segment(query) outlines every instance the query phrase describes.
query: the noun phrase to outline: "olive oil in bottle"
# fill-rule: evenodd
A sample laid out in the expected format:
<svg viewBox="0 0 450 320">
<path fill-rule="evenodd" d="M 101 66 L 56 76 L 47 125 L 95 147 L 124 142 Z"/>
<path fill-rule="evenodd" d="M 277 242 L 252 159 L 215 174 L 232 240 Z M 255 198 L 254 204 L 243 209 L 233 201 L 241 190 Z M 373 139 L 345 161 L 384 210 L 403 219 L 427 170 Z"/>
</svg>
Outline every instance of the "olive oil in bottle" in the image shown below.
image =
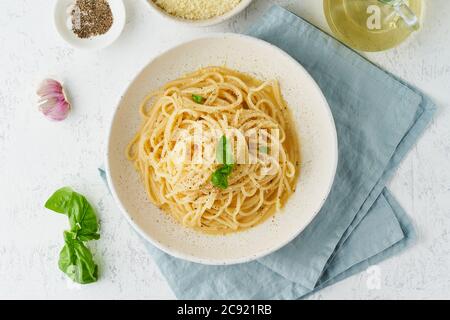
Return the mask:
<svg viewBox="0 0 450 320">
<path fill-rule="evenodd" d="M 324 0 L 324 12 L 328 23 L 331 29 L 338 39 L 354 49 L 372 52 L 386 50 L 394 47 L 398 45 L 408 38 L 411 34 L 419 28 L 420 24 L 420 19 L 423 9 L 423 0 Z"/>
</svg>

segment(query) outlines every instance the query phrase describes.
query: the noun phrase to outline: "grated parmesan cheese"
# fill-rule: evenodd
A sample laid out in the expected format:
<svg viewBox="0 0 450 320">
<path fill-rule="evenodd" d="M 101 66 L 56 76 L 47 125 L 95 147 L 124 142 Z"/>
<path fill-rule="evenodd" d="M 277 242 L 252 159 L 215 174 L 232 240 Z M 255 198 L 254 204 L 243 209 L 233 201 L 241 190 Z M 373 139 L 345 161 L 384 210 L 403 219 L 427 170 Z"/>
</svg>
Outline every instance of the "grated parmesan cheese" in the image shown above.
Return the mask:
<svg viewBox="0 0 450 320">
<path fill-rule="evenodd" d="M 239 4 L 242 0 L 153 0 L 155 4 L 156 4 L 168 13 L 181 18 L 192 20 L 203 20 L 222 15 L 231 10 Z"/>
</svg>

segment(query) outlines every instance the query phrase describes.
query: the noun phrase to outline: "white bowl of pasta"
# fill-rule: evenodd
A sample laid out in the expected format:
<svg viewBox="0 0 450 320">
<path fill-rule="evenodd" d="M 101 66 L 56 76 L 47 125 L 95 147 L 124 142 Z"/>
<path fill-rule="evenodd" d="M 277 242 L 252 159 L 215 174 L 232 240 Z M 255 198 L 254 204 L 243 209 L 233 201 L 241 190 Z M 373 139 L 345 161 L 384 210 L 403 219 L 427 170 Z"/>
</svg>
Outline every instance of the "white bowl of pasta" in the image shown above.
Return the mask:
<svg viewBox="0 0 450 320">
<path fill-rule="evenodd" d="M 108 181 L 114 198 L 130 223 L 143 237 L 160 249 L 173 256 L 198 263 L 218 265 L 248 262 L 271 253 L 293 240 L 312 220 L 321 208 L 329 193 L 335 176 L 338 156 L 336 131 L 331 111 L 319 87 L 303 67 L 282 50 L 261 40 L 246 36 L 233 34 L 217 34 L 195 39 L 180 45 L 162 54 L 150 62 L 131 83 L 122 97 L 112 120 L 108 140 L 106 165 Z"/>
</svg>

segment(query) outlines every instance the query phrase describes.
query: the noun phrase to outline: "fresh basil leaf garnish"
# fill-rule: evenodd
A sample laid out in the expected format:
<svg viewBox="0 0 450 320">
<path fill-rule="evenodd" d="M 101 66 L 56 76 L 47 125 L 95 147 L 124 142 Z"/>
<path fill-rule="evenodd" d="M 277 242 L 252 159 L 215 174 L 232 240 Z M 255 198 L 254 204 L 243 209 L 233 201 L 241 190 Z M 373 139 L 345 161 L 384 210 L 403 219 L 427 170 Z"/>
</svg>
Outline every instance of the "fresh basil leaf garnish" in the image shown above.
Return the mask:
<svg viewBox="0 0 450 320">
<path fill-rule="evenodd" d="M 84 196 L 74 191 L 71 188 L 65 187 L 56 191 L 49 199 L 46 203 L 45 207 L 56 212 L 68 215 L 71 228 L 71 231 L 77 232 L 77 233 L 82 241 L 95 240 L 99 239 L 100 235 L 98 233 L 98 224 L 94 209 L 91 206 Z"/>
<path fill-rule="evenodd" d="M 228 181 L 227 176 L 220 173 L 221 172 L 215 171 L 217 172 L 214 172 L 211 178 L 211 181 L 213 185 L 217 187 L 222 189 L 226 189 L 228 186 Z"/>
<path fill-rule="evenodd" d="M 205 100 L 206 99 L 202 97 L 202 96 L 194 94 L 192 94 L 192 97 L 193 101 L 199 104 L 203 104 Z"/>
<path fill-rule="evenodd" d="M 216 150 L 216 160 L 222 164 L 211 176 L 211 181 L 214 186 L 219 188 L 224 189 L 228 188 L 228 179 L 234 167 L 232 153 L 231 145 L 225 135 L 219 139 Z"/>
<path fill-rule="evenodd" d="M 64 234 L 65 244 L 60 253 L 59 262 L 58 264 L 61 271 L 62 271 L 71 279 L 75 282 L 82 284 L 88 284 L 97 281 L 98 277 L 98 267 L 95 263 L 92 255 L 89 249 L 85 246 L 83 242 L 77 238 L 73 238 L 73 234 L 66 231 Z"/>
<path fill-rule="evenodd" d="M 68 210 L 70 201 L 72 197 L 73 191 L 71 188 L 65 187 L 58 190 L 49 198 L 45 204 L 46 208 L 56 212 L 59 213 L 66 214 Z"/>
<path fill-rule="evenodd" d="M 229 165 L 233 164 L 234 160 L 233 159 L 232 148 L 231 144 L 224 134 L 219 140 L 216 147 L 216 159 L 218 163 L 223 164 L 229 164 Z"/>
<path fill-rule="evenodd" d="M 96 240 L 100 238 L 98 221 L 95 212 L 93 208 L 84 196 L 74 191 L 69 186 L 58 190 L 47 200 L 45 207 L 56 212 L 68 215 L 70 230 L 64 232 L 64 237 L 65 245 L 60 253 L 59 268 L 65 273 L 74 281 L 83 284 L 95 282 L 98 276 L 97 265 L 95 264 L 91 253 L 84 243 L 85 241 Z"/>
<path fill-rule="evenodd" d="M 99 239 L 98 228 L 99 228 L 96 216 L 94 210 L 85 197 L 75 192 L 74 192 L 72 196 L 71 205 L 68 210 L 67 215 L 68 215 L 71 227 L 72 230 L 76 230 L 80 240 L 85 241 L 91 240 L 95 240 Z"/>
</svg>

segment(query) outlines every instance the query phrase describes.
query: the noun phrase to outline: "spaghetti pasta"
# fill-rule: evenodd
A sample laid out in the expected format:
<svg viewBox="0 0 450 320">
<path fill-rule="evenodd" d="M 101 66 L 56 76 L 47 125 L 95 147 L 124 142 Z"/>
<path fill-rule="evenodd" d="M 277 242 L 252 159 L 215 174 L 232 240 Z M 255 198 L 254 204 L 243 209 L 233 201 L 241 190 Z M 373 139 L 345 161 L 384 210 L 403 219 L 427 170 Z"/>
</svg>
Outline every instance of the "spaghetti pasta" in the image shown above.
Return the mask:
<svg viewBox="0 0 450 320">
<path fill-rule="evenodd" d="M 299 172 L 299 149 L 296 133 L 277 81 L 261 81 L 242 73 L 222 67 L 207 67 L 171 82 L 146 97 L 140 107 L 142 126 L 128 146 L 126 152 L 128 159 L 133 162 L 143 181 L 150 200 L 185 226 L 210 233 L 228 233 L 250 228 L 270 217 L 275 211 L 281 208 L 290 195 L 294 192 Z M 225 188 L 217 188 L 210 178 L 221 165 L 216 156 L 217 147 L 220 137 L 226 137 L 231 147 L 233 165 Z"/>
</svg>

